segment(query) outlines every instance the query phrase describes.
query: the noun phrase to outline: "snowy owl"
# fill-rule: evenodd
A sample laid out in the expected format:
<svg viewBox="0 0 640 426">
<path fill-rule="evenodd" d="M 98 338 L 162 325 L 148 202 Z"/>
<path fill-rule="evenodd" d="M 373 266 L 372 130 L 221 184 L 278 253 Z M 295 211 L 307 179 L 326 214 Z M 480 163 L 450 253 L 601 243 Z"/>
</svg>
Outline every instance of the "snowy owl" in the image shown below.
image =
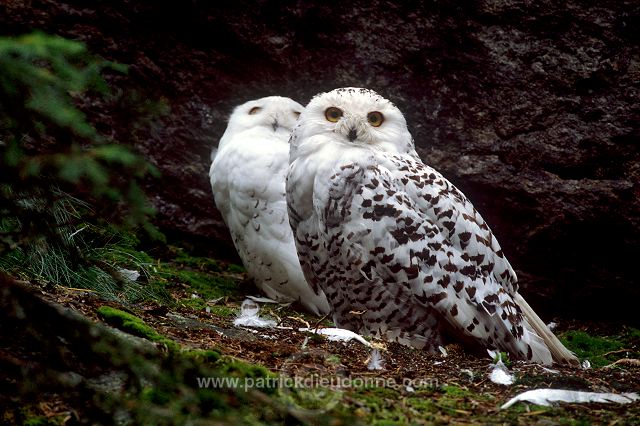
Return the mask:
<svg viewBox="0 0 640 426">
<path fill-rule="evenodd" d="M 300 267 L 288 219 L 285 194 L 285 177 L 287 172 L 290 134 L 303 107 L 295 101 L 284 97 L 272 96 L 247 102 L 235 108 L 229 120 L 227 128 L 213 154 L 209 175 L 216 205 L 229 229 L 235 246 L 249 275 L 268 297 L 283 302 L 299 301 L 309 311 L 316 314 L 326 314 L 330 310 L 323 291 L 313 291 L 305 279 Z"/>
<path fill-rule="evenodd" d="M 557 339 L 517 292 L 516 275 L 488 226 L 464 194 L 434 169 L 422 163 L 417 154 L 403 114 L 390 102 L 371 90 L 356 88 L 343 88 L 315 96 L 304 110 L 292 134 L 286 191 L 290 220 L 302 268 L 311 285 L 325 291 L 336 323 L 340 327 L 432 351 L 452 338 L 475 349 L 496 349 L 508 352 L 515 358 L 550 364 L 552 360 L 575 364 L 578 360 Z"/>
</svg>

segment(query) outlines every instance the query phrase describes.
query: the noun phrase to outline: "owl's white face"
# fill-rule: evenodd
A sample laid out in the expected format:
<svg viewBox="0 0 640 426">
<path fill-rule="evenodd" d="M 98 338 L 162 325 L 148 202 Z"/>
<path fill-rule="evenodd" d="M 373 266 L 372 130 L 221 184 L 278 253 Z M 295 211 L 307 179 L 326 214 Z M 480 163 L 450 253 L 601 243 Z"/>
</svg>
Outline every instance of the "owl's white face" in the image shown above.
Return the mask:
<svg viewBox="0 0 640 426">
<path fill-rule="evenodd" d="M 358 146 L 390 152 L 408 152 L 413 150 L 412 138 L 407 128 L 406 121 L 399 109 L 389 101 L 371 90 L 359 88 L 340 88 L 329 92 L 316 95 L 306 107 L 293 134 L 293 144 L 298 145 L 313 140 L 318 143 L 325 142 L 335 142 L 349 146 Z"/>
<path fill-rule="evenodd" d="M 249 101 L 235 108 L 229 119 L 227 129 L 221 140 L 221 146 L 228 138 L 246 130 L 255 129 L 264 129 L 265 131 L 289 134 L 295 126 L 297 120 L 304 108 L 302 105 L 289 98 L 277 96 L 271 96 Z"/>
</svg>

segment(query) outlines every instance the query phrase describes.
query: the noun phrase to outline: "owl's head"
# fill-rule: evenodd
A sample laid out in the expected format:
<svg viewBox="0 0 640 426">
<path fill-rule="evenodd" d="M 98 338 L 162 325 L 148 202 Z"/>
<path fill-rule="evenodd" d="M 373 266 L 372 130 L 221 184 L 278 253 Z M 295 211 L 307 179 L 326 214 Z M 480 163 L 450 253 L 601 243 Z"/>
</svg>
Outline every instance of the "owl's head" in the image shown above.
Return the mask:
<svg viewBox="0 0 640 426">
<path fill-rule="evenodd" d="M 304 107 L 290 98 L 277 96 L 270 96 L 259 99 L 249 101 L 236 107 L 231 115 L 229 119 L 227 128 L 220 142 L 221 146 L 226 140 L 246 130 L 260 128 L 270 131 L 281 133 L 287 139 Z"/>
<path fill-rule="evenodd" d="M 360 146 L 390 152 L 409 152 L 414 149 L 411 135 L 408 130 L 404 116 L 394 104 L 371 90 L 362 88 L 340 88 L 329 92 L 316 95 L 307 106 L 300 117 L 299 122 L 293 133 L 293 144 L 299 144 L 317 135 L 326 136 L 322 138 L 316 138 L 317 141 L 334 142 L 354 146 Z"/>
</svg>

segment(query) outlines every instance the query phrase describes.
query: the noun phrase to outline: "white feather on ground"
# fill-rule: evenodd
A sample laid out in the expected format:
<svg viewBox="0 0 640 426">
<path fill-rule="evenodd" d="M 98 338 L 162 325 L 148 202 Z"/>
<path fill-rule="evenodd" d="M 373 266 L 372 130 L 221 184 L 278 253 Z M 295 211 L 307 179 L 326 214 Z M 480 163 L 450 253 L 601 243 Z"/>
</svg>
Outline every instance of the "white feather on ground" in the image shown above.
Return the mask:
<svg viewBox="0 0 640 426">
<path fill-rule="evenodd" d="M 504 363 L 501 358 L 501 354 L 498 354 L 498 359 L 496 363 L 491 366 L 491 370 L 489 374 L 489 379 L 494 383 L 502 385 L 508 386 L 514 383 L 515 379 L 514 375 L 510 373 L 508 369 Z"/>
<path fill-rule="evenodd" d="M 277 324 L 272 320 L 260 318 L 258 314 L 259 312 L 259 305 L 255 302 L 247 298 L 242 304 L 240 314 L 234 321 L 234 326 L 241 326 L 262 328 L 273 327 Z"/>
<path fill-rule="evenodd" d="M 501 406 L 501 409 L 506 409 L 518 402 L 527 402 L 538 405 L 549 406 L 555 403 L 561 402 L 572 403 L 588 403 L 592 402 L 607 403 L 620 403 L 624 404 L 633 402 L 639 400 L 640 396 L 636 393 L 627 393 L 621 394 L 578 391 L 554 389 L 537 389 L 524 392 L 512 398 L 506 403 Z"/>
</svg>

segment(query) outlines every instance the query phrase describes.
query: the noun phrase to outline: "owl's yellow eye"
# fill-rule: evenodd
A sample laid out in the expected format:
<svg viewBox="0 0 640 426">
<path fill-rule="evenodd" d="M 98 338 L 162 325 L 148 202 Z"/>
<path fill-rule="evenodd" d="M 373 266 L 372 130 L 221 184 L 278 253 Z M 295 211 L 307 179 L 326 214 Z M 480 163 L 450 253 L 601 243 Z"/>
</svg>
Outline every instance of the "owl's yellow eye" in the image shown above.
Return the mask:
<svg viewBox="0 0 640 426">
<path fill-rule="evenodd" d="M 299 118 L 301 113 L 297 111 L 294 111 L 293 113 L 296 119 L 298 119 Z"/>
<path fill-rule="evenodd" d="M 336 107 L 330 107 L 325 110 L 325 116 L 328 121 L 333 122 L 338 122 L 343 115 L 343 111 L 340 109 Z"/>
<path fill-rule="evenodd" d="M 259 112 L 259 111 L 263 108 L 255 106 L 257 107 L 254 107 L 249 110 L 249 114 L 252 115 L 253 115 Z"/>
<path fill-rule="evenodd" d="M 368 113 L 367 118 L 368 122 L 374 127 L 378 127 L 383 123 L 384 119 L 384 118 L 383 114 L 377 111 L 373 111 L 373 112 Z"/>
</svg>

